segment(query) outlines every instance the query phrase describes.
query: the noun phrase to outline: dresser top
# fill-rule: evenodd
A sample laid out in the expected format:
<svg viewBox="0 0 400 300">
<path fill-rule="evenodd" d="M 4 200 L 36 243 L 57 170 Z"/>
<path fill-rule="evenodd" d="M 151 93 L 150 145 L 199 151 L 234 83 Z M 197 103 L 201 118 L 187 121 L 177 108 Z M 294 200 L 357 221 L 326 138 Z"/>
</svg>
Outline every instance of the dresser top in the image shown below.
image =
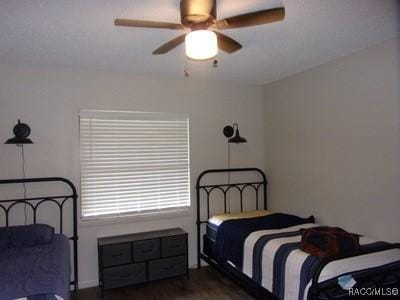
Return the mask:
<svg viewBox="0 0 400 300">
<path fill-rule="evenodd" d="M 170 229 L 144 232 L 131 234 L 111 236 L 98 238 L 98 245 L 100 246 L 123 243 L 142 240 L 166 237 L 178 235 L 183 235 L 188 233 L 180 228 L 172 228 Z"/>
</svg>

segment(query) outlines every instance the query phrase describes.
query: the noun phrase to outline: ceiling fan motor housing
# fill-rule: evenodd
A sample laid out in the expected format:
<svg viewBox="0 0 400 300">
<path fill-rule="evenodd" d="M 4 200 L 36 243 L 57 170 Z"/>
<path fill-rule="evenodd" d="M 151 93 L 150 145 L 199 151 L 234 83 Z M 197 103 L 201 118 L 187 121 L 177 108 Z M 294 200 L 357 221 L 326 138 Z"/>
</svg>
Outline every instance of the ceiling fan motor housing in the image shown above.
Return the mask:
<svg viewBox="0 0 400 300">
<path fill-rule="evenodd" d="M 181 21 L 183 25 L 189 27 L 193 29 L 204 29 L 210 26 L 215 23 L 216 17 L 216 5 L 215 0 L 181 0 L 180 4 L 181 16 Z"/>
</svg>

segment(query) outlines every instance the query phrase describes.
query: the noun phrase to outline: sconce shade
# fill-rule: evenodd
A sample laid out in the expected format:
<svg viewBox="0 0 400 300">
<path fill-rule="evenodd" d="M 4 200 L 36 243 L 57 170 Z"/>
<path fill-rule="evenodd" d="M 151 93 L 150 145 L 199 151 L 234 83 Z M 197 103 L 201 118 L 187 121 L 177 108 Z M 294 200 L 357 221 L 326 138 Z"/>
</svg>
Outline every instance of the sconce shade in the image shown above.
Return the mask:
<svg viewBox="0 0 400 300">
<path fill-rule="evenodd" d="M 235 144 L 241 143 L 245 143 L 248 141 L 245 138 L 241 137 L 239 133 L 239 129 L 237 127 L 235 136 L 229 139 L 228 142 L 231 143 L 237 143 Z"/>
<path fill-rule="evenodd" d="M 247 141 L 245 138 L 241 137 L 239 132 L 238 125 L 237 123 L 234 123 L 233 126 L 228 125 L 224 127 L 223 132 L 224 136 L 228 138 L 228 143 L 237 143 L 235 144 L 242 143 L 246 143 Z M 235 130 L 236 128 L 236 132 Z"/>
<path fill-rule="evenodd" d="M 25 123 L 21 123 L 19 119 L 18 122 L 14 127 L 13 132 L 15 136 L 9 139 L 4 143 L 7 144 L 14 144 L 18 145 L 23 144 L 33 144 L 32 140 L 27 137 L 29 136 L 31 131 L 29 126 Z"/>
</svg>

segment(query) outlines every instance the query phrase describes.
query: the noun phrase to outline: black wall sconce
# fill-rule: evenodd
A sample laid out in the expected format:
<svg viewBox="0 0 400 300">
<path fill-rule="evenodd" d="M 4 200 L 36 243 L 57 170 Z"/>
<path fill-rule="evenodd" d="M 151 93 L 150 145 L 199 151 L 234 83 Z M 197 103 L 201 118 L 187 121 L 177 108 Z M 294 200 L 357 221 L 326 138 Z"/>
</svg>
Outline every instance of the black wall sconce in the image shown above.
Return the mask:
<svg viewBox="0 0 400 300">
<path fill-rule="evenodd" d="M 18 146 L 20 146 L 24 144 L 33 144 L 32 140 L 28 138 L 31 132 L 30 128 L 27 124 L 23 123 L 21 123 L 19 119 L 18 122 L 15 126 L 14 125 L 13 132 L 15 136 L 9 139 L 4 143 L 7 144 L 14 144 Z"/>
<path fill-rule="evenodd" d="M 247 143 L 247 141 L 245 138 L 241 137 L 239 131 L 238 125 L 235 121 L 232 126 L 228 125 L 223 128 L 223 133 L 226 138 L 228 138 L 228 144 L 227 142 L 228 147 L 227 156 L 228 170 L 232 169 L 231 168 L 231 154 L 230 145 L 233 143 L 238 144 L 243 143 Z M 229 185 L 231 181 L 231 173 L 229 170 L 227 180 Z M 230 193 L 228 193 L 228 199 L 230 199 Z M 230 203 L 230 200 L 227 202 Z"/>
<path fill-rule="evenodd" d="M 228 143 L 237 143 L 235 144 L 242 143 L 246 143 L 247 141 L 246 139 L 240 136 L 239 131 L 238 124 L 234 122 L 233 126 L 228 125 L 224 127 L 223 132 L 224 136 L 228 138 Z"/>
<path fill-rule="evenodd" d="M 23 123 L 19 120 L 18 119 L 18 123 L 14 126 L 13 130 L 14 136 L 6 141 L 5 144 L 12 144 L 21 147 L 22 170 L 23 178 L 24 179 L 26 178 L 25 169 L 25 164 L 24 145 L 27 144 L 33 144 L 32 140 L 28 138 L 31 132 L 30 128 L 27 124 Z M 27 224 L 27 205 L 25 201 L 24 209 L 25 225 Z M 26 199 L 27 191 L 25 182 L 23 182 L 23 187 L 24 199 Z"/>
</svg>

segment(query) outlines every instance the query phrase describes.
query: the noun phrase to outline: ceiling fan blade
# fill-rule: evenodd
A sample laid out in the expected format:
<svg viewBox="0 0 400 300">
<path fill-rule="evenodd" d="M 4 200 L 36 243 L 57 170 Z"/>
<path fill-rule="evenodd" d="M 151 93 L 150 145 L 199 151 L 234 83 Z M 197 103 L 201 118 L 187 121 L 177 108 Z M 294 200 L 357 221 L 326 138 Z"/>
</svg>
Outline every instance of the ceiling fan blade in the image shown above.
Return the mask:
<svg viewBox="0 0 400 300">
<path fill-rule="evenodd" d="M 218 47 L 225 52 L 230 53 L 230 54 L 235 52 L 241 49 L 242 47 L 242 45 L 236 41 L 229 37 L 225 35 L 218 32 L 215 32 L 218 38 Z"/>
<path fill-rule="evenodd" d="M 164 54 L 175 48 L 184 42 L 186 34 L 183 34 L 171 40 L 163 45 L 157 49 L 153 51 L 153 55 L 157 55 Z"/>
<path fill-rule="evenodd" d="M 227 29 L 245 27 L 261 25 L 274 22 L 283 20 L 285 15 L 285 10 L 282 6 L 282 8 L 277 8 L 259 11 L 231 17 L 221 20 L 217 21 L 212 27 L 220 30 Z"/>
<path fill-rule="evenodd" d="M 141 27 L 148 28 L 172 29 L 180 30 L 185 28 L 182 24 L 170 23 L 166 22 L 150 21 L 141 20 L 127 19 L 115 19 L 114 24 L 117 26 Z"/>
</svg>

